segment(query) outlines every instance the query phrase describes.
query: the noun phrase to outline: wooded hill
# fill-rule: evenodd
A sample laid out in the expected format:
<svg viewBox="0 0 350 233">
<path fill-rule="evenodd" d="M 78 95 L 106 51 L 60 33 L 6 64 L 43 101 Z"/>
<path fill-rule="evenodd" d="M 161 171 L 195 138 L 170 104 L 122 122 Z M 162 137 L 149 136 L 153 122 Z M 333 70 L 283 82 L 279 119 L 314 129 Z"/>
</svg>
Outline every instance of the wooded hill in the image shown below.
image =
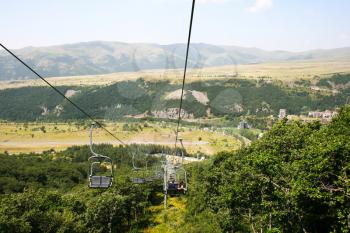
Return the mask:
<svg viewBox="0 0 350 233">
<path fill-rule="evenodd" d="M 229 79 L 221 80 L 214 80 L 203 82 L 190 82 L 186 86 L 183 109 L 187 112 L 187 117 L 227 116 L 232 118 L 247 115 L 267 116 L 271 114 L 277 116 L 279 109 L 286 108 L 289 114 L 299 114 L 314 110 L 334 109 L 345 104 L 350 93 L 350 74 L 336 74 L 326 79 L 322 79 L 315 84 L 320 90 L 312 90 L 310 81 L 298 80 L 291 86 L 278 81 L 272 81 L 262 78 L 255 80 Z M 136 81 L 125 81 L 106 86 L 60 86 L 59 89 L 90 114 L 96 118 L 116 120 L 126 116 L 133 116 L 143 114 L 142 117 L 153 117 L 172 118 L 170 114 L 177 115 L 168 111 L 178 108 L 181 88 L 180 84 L 174 84 L 169 81 L 146 81 L 141 78 Z M 52 120 L 82 119 L 85 117 L 49 87 L 25 87 L 21 88 L 0 90 L 0 119 L 14 121 Z"/>
</svg>

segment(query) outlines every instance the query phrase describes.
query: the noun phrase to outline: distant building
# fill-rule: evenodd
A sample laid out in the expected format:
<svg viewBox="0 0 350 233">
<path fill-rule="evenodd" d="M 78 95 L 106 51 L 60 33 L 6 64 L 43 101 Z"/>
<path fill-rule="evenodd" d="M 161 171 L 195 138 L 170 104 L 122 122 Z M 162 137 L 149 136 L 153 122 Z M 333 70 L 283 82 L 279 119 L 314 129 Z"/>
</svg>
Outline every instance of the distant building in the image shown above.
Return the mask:
<svg viewBox="0 0 350 233">
<path fill-rule="evenodd" d="M 285 109 L 280 109 L 279 112 L 278 118 L 281 119 L 286 117 L 287 115 L 287 110 Z"/>
<path fill-rule="evenodd" d="M 248 129 L 252 127 L 245 121 L 241 121 L 241 123 L 240 121 L 237 127 L 239 129 Z"/>
<path fill-rule="evenodd" d="M 314 118 L 322 118 L 323 114 L 322 112 L 316 111 L 312 111 L 308 113 L 308 116 Z"/>
<path fill-rule="evenodd" d="M 330 119 L 338 115 L 338 112 L 336 111 L 326 110 L 322 112 L 318 111 L 312 111 L 308 113 L 308 116 L 314 118 L 318 118 L 328 120 L 326 119 Z"/>
<path fill-rule="evenodd" d="M 324 111 L 323 115 L 323 119 L 330 119 L 338 115 L 339 114 L 335 111 L 325 110 L 327 111 Z"/>
</svg>

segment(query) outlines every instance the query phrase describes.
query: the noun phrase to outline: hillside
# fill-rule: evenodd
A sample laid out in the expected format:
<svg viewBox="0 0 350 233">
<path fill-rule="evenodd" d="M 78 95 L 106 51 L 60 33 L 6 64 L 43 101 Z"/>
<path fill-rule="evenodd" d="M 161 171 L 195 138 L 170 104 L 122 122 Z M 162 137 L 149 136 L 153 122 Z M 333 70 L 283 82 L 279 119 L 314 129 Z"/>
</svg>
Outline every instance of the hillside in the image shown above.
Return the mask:
<svg viewBox="0 0 350 233">
<path fill-rule="evenodd" d="M 350 110 L 349 106 L 342 109 L 339 116 L 328 125 L 321 126 L 319 123 L 305 124 L 294 122 L 281 121 L 277 124 L 260 139 L 252 143 L 250 147 L 245 148 L 237 152 L 220 154 L 203 166 L 193 166 L 191 185 L 192 189 L 188 201 L 188 215 L 187 224 L 193 225 L 204 222 L 212 226 L 218 224 L 221 228 L 218 232 L 313 232 L 317 233 L 330 232 L 349 232 L 349 187 L 350 144 L 348 139 L 350 135 Z"/>
<path fill-rule="evenodd" d="M 262 78 L 281 81 L 285 83 L 293 82 L 299 80 L 306 80 L 314 83 L 321 78 L 327 78 L 334 74 L 345 74 L 350 73 L 350 59 L 342 61 L 304 61 L 269 63 L 232 65 L 213 67 L 208 67 L 188 70 L 186 83 L 198 82 L 200 81 L 204 82 L 216 80 L 239 79 L 252 80 L 256 81 Z M 142 77 L 145 81 L 169 81 L 172 83 L 180 83 L 183 69 L 161 70 L 144 70 L 136 72 L 121 72 L 108 74 L 90 75 L 77 76 L 55 77 L 48 78 L 48 81 L 55 86 L 102 86 L 114 84 L 123 81 L 134 81 Z M 30 79 L 28 80 L 16 80 L 0 81 L 0 89 L 17 88 L 21 87 L 46 86 L 46 83 L 39 79 Z"/>
<path fill-rule="evenodd" d="M 146 70 L 151 69 L 173 69 L 182 68 L 184 63 L 185 48 L 185 44 L 173 44 L 169 45 L 149 44 L 132 44 L 117 42 L 108 42 L 97 41 L 81 43 L 62 45 L 47 47 L 29 47 L 13 51 L 24 60 L 43 76 L 49 77 L 87 75 Z M 199 43 L 193 43 L 191 47 L 189 58 L 189 67 L 194 68 L 208 67 L 239 64 L 251 64 L 267 62 L 315 61 L 317 60 L 342 61 L 350 58 L 350 48 L 343 48 L 324 50 L 316 50 L 296 53 L 284 51 L 267 51 L 255 48 L 248 48 L 233 46 L 222 46 Z M 0 80 L 19 80 L 35 78 L 26 68 L 3 51 L 0 51 Z"/>
<path fill-rule="evenodd" d="M 287 108 L 289 114 L 299 114 L 314 110 L 334 109 L 346 103 L 349 95 L 350 75 L 342 75 L 338 74 L 326 78 L 312 80 L 313 84 L 308 80 L 298 80 L 292 83 L 284 84 L 280 82 L 262 78 L 255 80 L 229 79 L 198 81 L 191 82 L 186 85 L 183 108 L 183 119 L 189 119 L 217 116 L 222 117 L 237 118 L 250 115 L 261 116 L 277 115 L 280 108 Z M 102 119 L 115 120 L 125 117 L 153 117 L 167 119 L 176 119 L 181 83 L 173 83 L 168 80 L 148 81 L 141 78 L 133 81 L 122 81 L 111 85 L 95 86 L 62 86 L 58 88 L 94 117 Z M 84 119 L 82 115 L 60 96 L 48 87 L 43 86 L 37 87 L 25 87 L 0 90 L 0 119 L 6 120 L 27 121 L 41 120 Z"/>
</svg>

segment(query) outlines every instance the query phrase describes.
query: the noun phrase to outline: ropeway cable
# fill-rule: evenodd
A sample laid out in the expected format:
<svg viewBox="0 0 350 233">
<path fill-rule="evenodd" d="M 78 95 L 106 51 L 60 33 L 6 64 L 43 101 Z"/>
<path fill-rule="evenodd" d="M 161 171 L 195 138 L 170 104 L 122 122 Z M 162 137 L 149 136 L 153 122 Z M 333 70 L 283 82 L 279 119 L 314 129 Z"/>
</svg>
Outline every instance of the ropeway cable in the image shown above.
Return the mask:
<svg viewBox="0 0 350 233">
<path fill-rule="evenodd" d="M 103 126 L 100 122 L 96 120 L 82 108 L 70 99 L 67 97 L 59 90 L 49 82 L 32 68 L 26 63 L 17 56 L 6 47 L 2 44 L 0 42 L 0 46 L 11 55 L 26 67 L 33 73 L 43 81 L 71 104 L 78 110 L 86 116 L 104 130 L 111 136 L 119 142 L 124 145 L 128 145 L 127 144 L 117 137 L 111 132 Z M 191 38 L 193 18 L 195 5 L 195 0 L 193 0 L 192 3 L 191 15 L 189 28 L 189 32 L 188 36 L 186 53 L 184 70 L 183 77 L 181 93 L 179 110 L 177 123 L 175 143 L 175 147 L 176 149 L 178 139 L 179 129 L 181 118 L 181 113 L 183 102 L 183 97 L 186 77 L 187 67 L 188 61 L 189 49 Z"/>
<path fill-rule="evenodd" d="M 187 68 L 188 60 L 189 50 L 191 39 L 192 27 L 193 19 L 195 4 L 195 0 L 193 0 L 192 3 L 191 15 L 189 29 L 187 44 L 186 54 L 185 61 L 184 71 L 183 76 L 181 93 L 179 110 L 177 124 L 176 132 L 175 145 L 175 150 L 177 146 L 177 145 L 179 130 L 180 123 L 181 119 L 181 113 L 183 102 L 183 97 L 185 84 Z"/>
<path fill-rule="evenodd" d="M 27 64 L 17 56 L 6 47 L 2 44 L 0 42 L 0 46 L 11 55 L 26 67 L 33 73 L 46 83 L 49 86 L 53 89 L 60 95 L 76 108 L 78 110 L 86 116 L 91 120 L 97 125 L 107 132 L 107 133 L 119 142 L 124 145 L 128 145 L 125 143 L 102 125 L 99 121 L 96 120 L 82 108 L 66 96 L 59 90 L 49 82 L 43 77 L 39 74 Z"/>
</svg>

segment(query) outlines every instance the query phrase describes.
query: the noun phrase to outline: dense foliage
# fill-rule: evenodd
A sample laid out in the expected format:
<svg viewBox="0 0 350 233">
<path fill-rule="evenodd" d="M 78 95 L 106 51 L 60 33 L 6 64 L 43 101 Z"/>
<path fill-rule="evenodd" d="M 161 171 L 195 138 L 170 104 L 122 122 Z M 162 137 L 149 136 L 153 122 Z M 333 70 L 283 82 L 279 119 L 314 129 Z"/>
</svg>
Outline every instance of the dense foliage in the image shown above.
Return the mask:
<svg viewBox="0 0 350 233">
<path fill-rule="evenodd" d="M 221 153 L 203 166 L 193 165 L 191 169 L 191 190 L 188 202 L 188 216 L 196 216 L 200 214 L 214 214 L 216 221 L 225 232 L 349 232 L 350 208 L 349 190 L 350 186 L 349 172 L 350 166 L 350 107 L 346 107 L 341 110 L 341 114 L 328 125 L 322 125 L 318 123 L 302 124 L 298 122 L 280 121 L 259 140 L 255 141 L 252 145 L 235 153 Z"/>
<path fill-rule="evenodd" d="M 110 156 L 116 165 L 116 173 L 114 185 L 109 190 L 92 190 L 87 188 L 87 180 L 89 169 L 88 159 L 90 152 L 87 146 L 80 147 L 76 146 L 61 152 L 47 151 L 40 155 L 34 154 L 10 155 L 6 154 L 0 155 L 0 232 L 111 232 L 126 232 L 144 228 L 153 224 L 150 220 L 151 216 L 148 210 L 149 205 L 161 202 L 155 194 L 162 191 L 161 180 L 156 180 L 152 183 L 140 184 L 133 184 L 129 178 L 152 175 L 160 169 L 158 158 L 147 156 L 149 173 L 132 172 L 131 162 L 132 155 L 135 155 L 137 161 L 141 161 L 140 155 L 156 153 L 174 153 L 170 148 L 153 145 L 133 145 L 129 147 L 114 147 L 110 145 L 99 145 L 94 149 L 102 154 Z M 138 164 L 142 167 L 146 164 Z"/>
<path fill-rule="evenodd" d="M 320 86 L 331 88 L 337 85 L 345 85 L 350 82 L 350 74 L 336 74 L 329 78 L 327 78 L 321 79 L 317 84 Z"/>
<path fill-rule="evenodd" d="M 22 192 L 26 189 L 30 188 L 35 189 L 40 188 L 55 189 L 60 188 L 64 190 L 68 190 L 81 183 L 86 181 L 87 177 L 87 173 L 86 164 L 80 163 L 71 163 L 69 160 L 61 159 L 54 160 L 46 156 L 30 155 L 13 156 L 5 155 L 0 155 L 0 194 L 18 192 Z"/>
<path fill-rule="evenodd" d="M 114 186 L 107 191 L 91 190 L 84 186 L 77 187 L 72 191 L 67 194 L 57 191 L 50 191 L 42 189 L 37 190 L 29 189 L 22 193 L 17 193 L 0 196 L 0 232 L 8 233 L 11 232 L 111 232 L 125 232 L 135 228 L 147 227 L 149 215 L 146 208 L 152 203 L 152 191 L 157 189 L 149 184 L 139 186 L 133 185 L 127 180 L 122 181 L 118 180 Z"/>
</svg>

